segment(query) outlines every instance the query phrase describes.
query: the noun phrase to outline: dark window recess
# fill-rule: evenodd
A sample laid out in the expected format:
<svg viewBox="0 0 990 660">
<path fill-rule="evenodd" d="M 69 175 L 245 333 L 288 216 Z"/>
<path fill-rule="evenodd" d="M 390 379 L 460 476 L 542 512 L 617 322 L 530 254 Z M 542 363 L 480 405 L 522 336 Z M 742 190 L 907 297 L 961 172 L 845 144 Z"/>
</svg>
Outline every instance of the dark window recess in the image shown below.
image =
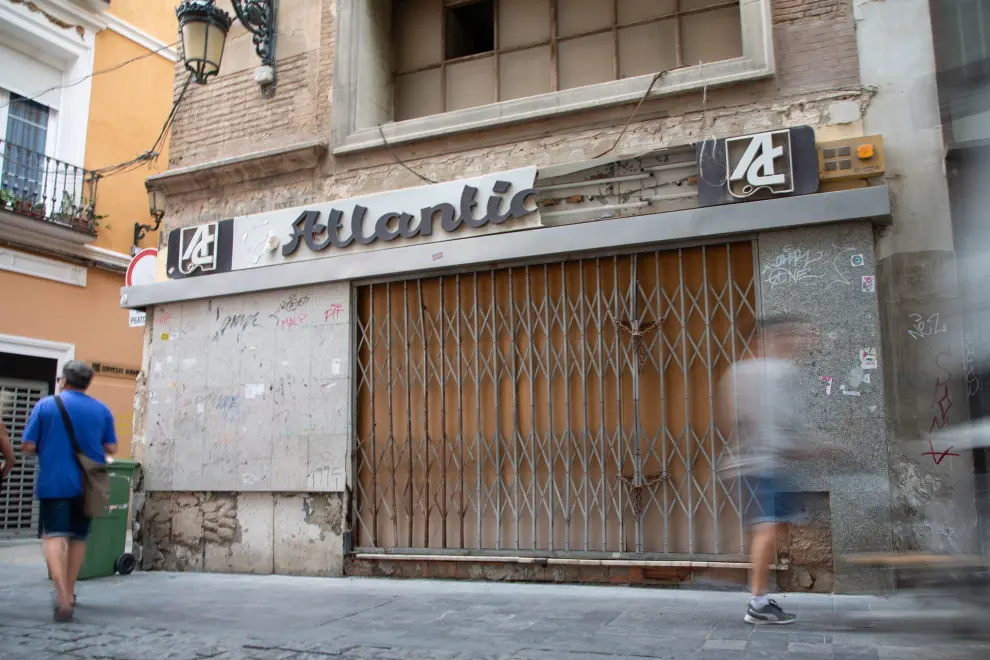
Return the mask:
<svg viewBox="0 0 990 660">
<path fill-rule="evenodd" d="M 495 47 L 494 0 L 480 0 L 482 1 L 446 8 L 446 36 L 445 59 L 453 59 L 493 51 Z"/>
</svg>

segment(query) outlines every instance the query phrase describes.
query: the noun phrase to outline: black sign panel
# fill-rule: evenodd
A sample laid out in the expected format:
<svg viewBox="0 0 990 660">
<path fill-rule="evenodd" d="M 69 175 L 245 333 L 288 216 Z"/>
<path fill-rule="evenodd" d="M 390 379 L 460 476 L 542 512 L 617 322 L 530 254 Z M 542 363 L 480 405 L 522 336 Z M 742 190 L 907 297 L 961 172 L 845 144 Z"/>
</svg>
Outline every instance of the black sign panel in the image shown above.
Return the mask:
<svg viewBox="0 0 990 660">
<path fill-rule="evenodd" d="M 182 279 L 207 274 L 227 272 L 231 271 L 233 246 L 233 218 L 217 222 L 174 229 L 169 233 L 166 272 L 168 279 Z"/>
<path fill-rule="evenodd" d="M 814 130 L 808 125 L 745 136 L 707 141 L 696 144 L 699 202 L 699 206 L 711 206 L 745 201 L 771 199 L 777 197 L 817 193 L 819 184 L 818 162 Z"/>
</svg>

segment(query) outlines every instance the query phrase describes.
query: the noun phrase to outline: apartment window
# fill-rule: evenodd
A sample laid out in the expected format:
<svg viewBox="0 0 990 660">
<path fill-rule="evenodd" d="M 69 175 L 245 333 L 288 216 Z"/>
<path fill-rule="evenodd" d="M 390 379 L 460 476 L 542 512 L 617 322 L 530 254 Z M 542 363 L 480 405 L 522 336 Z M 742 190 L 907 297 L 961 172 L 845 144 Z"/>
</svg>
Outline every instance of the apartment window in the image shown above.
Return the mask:
<svg viewBox="0 0 990 660">
<path fill-rule="evenodd" d="M 4 188 L 23 198 L 41 198 L 45 166 L 44 156 L 46 149 L 50 111 L 48 107 L 11 92 L 3 92 L 0 96 L 0 103 L 6 106 L 6 118 L 2 149 L 2 178 L 0 184 Z"/>
<path fill-rule="evenodd" d="M 393 20 L 394 119 L 399 121 L 630 78 L 674 68 L 734 59 L 743 55 L 741 16 L 737 0 L 395 0 Z"/>
</svg>

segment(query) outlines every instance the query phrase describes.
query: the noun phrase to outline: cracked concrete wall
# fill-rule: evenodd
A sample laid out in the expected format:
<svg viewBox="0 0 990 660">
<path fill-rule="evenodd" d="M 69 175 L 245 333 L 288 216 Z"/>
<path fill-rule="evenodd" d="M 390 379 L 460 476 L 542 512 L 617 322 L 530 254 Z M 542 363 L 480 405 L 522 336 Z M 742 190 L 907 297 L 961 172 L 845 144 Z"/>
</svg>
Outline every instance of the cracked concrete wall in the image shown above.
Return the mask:
<svg viewBox="0 0 990 660">
<path fill-rule="evenodd" d="M 139 379 L 135 421 L 135 457 L 143 466 L 135 543 L 143 548 L 142 566 L 180 570 L 219 570 L 317 574 L 339 569 L 342 552 L 341 502 L 347 486 L 350 427 L 350 289 L 346 283 L 196 301 L 157 307 L 150 318 L 144 375 Z"/>
<path fill-rule="evenodd" d="M 342 542 L 346 498 L 340 493 L 286 493 L 146 492 L 141 495 L 141 515 L 134 531 L 135 546 L 139 549 L 140 566 L 145 570 L 191 571 L 330 576 L 341 576 L 343 567 Z"/>
<path fill-rule="evenodd" d="M 882 134 L 887 158 L 887 180 L 892 192 L 893 224 L 878 231 L 876 246 L 878 287 L 885 351 L 884 370 L 889 382 L 888 399 L 890 473 L 894 492 L 894 547 L 900 550 L 969 552 L 974 549 L 976 516 L 972 453 L 954 450 L 935 439 L 929 446 L 924 434 L 957 425 L 969 419 L 963 360 L 963 331 L 957 292 L 952 230 L 935 75 L 936 70 L 929 5 L 925 0 L 904 0 L 895 2 L 869 1 L 854 3 L 862 82 L 877 91 L 863 118 L 866 132 Z"/>
</svg>

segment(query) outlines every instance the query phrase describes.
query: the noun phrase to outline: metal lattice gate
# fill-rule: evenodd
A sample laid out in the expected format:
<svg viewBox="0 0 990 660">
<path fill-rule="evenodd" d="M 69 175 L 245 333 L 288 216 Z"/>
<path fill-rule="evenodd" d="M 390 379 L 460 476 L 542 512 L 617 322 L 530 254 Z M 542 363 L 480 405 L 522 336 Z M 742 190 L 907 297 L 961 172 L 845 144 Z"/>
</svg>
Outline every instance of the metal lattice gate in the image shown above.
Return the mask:
<svg viewBox="0 0 990 660">
<path fill-rule="evenodd" d="M 37 466 L 36 457 L 24 455 L 20 450 L 22 434 L 28 418 L 36 403 L 48 394 L 49 386 L 46 382 L 0 379 L 0 417 L 12 440 L 17 463 L 4 482 L 0 497 L 0 537 L 37 536 L 38 507 L 34 495 Z"/>
<path fill-rule="evenodd" d="M 581 260 L 363 286 L 357 288 L 358 318 L 355 537 L 357 551 L 385 549 L 424 554 L 453 552 L 591 556 L 597 553 L 634 553 L 639 556 L 737 556 L 744 552 L 743 491 L 738 481 L 717 479 L 716 463 L 734 438 L 735 423 L 719 414 L 724 395 L 718 380 L 733 361 L 751 353 L 755 335 L 756 290 L 751 242 Z"/>
</svg>

